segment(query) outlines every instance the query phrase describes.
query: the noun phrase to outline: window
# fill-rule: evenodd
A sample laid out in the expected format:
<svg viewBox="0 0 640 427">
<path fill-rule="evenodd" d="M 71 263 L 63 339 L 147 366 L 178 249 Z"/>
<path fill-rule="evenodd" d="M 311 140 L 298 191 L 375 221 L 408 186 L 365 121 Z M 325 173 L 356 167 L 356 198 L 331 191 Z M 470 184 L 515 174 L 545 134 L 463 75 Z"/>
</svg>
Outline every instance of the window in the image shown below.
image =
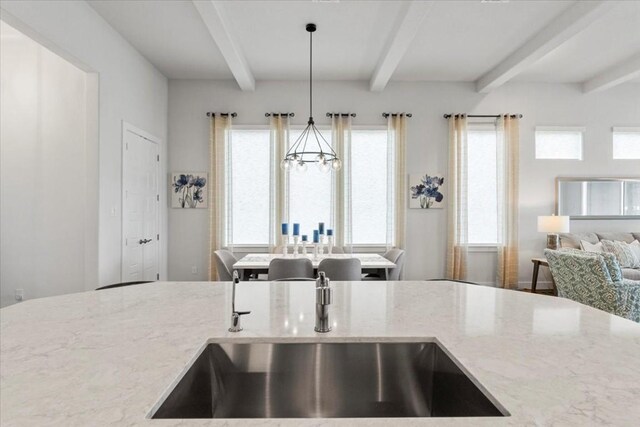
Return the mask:
<svg viewBox="0 0 640 427">
<path fill-rule="evenodd" d="M 468 127 L 468 236 L 470 245 L 492 245 L 498 242 L 497 180 L 497 134 L 495 124 L 483 123 L 470 123 Z"/>
<path fill-rule="evenodd" d="M 311 241 L 313 230 L 318 229 L 318 222 L 324 222 L 326 228 L 332 228 L 332 198 L 332 172 L 326 173 L 320 171 L 314 163 L 309 162 L 307 172 L 299 173 L 294 169 L 288 173 L 289 179 L 289 192 L 288 196 L 289 208 L 289 223 L 300 223 L 301 233 L 308 235 Z M 303 129 L 291 129 L 289 140 L 290 144 L 296 141 Z M 332 142 L 330 129 L 321 129 L 322 134 L 330 145 Z"/>
<path fill-rule="evenodd" d="M 386 243 L 387 221 L 387 129 L 381 130 L 352 130 L 351 143 L 351 189 L 352 211 L 352 243 L 356 245 L 382 245 Z"/>
<path fill-rule="evenodd" d="M 613 159 L 640 159 L 640 127 L 632 128 L 627 128 L 613 127 Z"/>
<path fill-rule="evenodd" d="M 583 140 L 584 128 L 574 127 L 536 127 L 535 136 L 535 159 L 553 159 L 582 160 L 583 156 Z"/>
<path fill-rule="evenodd" d="M 231 182 L 231 194 L 230 199 L 232 210 L 231 221 L 232 234 L 231 238 L 234 245 L 249 245 L 254 244 L 267 245 L 269 241 L 270 199 L 270 131 L 266 129 L 237 129 L 233 128 L 231 138 L 231 167 L 229 171 Z"/>
<path fill-rule="evenodd" d="M 271 141 L 271 132 L 269 128 L 239 126 L 231 131 L 229 166 L 226 171 L 230 186 L 228 201 L 230 205 L 229 216 L 229 245 L 240 246 L 247 245 L 268 246 L 272 237 L 269 231 L 274 230 L 279 234 L 280 224 L 273 224 L 273 172 L 281 173 L 280 160 L 273 157 L 275 151 Z M 350 188 L 343 191 L 351 201 L 351 245 L 386 246 L 388 225 L 388 185 L 394 185 L 388 181 L 388 140 L 386 128 L 369 127 L 351 130 L 351 171 Z M 322 173 L 314 163 L 308 163 L 306 172 L 300 173 L 294 169 L 286 174 L 285 186 L 287 194 L 285 200 L 288 223 L 300 223 L 301 233 L 308 235 L 310 240 L 319 222 L 324 222 L 327 228 L 334 228 L 336 216 L 345 214 L 337 211 L 335 188 L 335 173 Z M 288 142 L 293 144 L 302 132 L 302 128 L 290 129 Z M 331 129 L 320 129 L 327 142 L 332 143 Z"/>
</svg>

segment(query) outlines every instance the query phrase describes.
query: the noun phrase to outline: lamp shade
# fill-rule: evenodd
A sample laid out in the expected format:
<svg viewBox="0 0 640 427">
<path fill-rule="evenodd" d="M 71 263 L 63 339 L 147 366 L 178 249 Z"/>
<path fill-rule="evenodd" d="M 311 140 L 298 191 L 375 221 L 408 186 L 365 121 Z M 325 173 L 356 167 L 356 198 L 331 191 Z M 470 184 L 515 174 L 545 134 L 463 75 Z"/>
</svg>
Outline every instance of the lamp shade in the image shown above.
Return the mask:
<svg viewBox="0 0 640 427">
<path fill-rule="evenodd" d="M 554 233 L 569 232 L 570 230 L 570 216 L 557 216 L 553 215 L 551 216 L 538 216 L 538 223 L 537 228 L 538 232 Z"/>
</svg>

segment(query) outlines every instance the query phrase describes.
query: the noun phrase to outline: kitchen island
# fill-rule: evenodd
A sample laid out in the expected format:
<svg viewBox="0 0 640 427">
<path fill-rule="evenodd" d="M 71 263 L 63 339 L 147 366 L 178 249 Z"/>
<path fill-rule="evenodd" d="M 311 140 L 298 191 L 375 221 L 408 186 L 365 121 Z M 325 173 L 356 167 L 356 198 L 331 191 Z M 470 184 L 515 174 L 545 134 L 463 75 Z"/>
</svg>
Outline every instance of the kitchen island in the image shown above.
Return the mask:
<svg viewBox="0 0 640 427">
<path fill-rule="evenodd" d="M 241 283 L 237 290 L 236 309 L 253 311 L 242 318 L 243 332 L 228 333 L 231 308 L 231 283 L 161 282 L 26 301 L 0 310 L 0 426 L 45 425 L 273 425 L 296 426 L 329 425 L 470 425 L 479 426 L 522 425 L 636 425 L 640 415 L 640 325 L 564 299 L 459 283 L 410 281 L 404 282 L 335 282 L 330 315 L 333 330 L 325 334 L 314 333 L 315 299 L 314 283 Z M 462 418 L 272 419 L 237 419 L 161 420 L 148 418 L 167 392 L 208 341 L 243 343 L 332 342 L 400 342 L 437 340 L 510 416 L 500 417 Z"/>
</svg>

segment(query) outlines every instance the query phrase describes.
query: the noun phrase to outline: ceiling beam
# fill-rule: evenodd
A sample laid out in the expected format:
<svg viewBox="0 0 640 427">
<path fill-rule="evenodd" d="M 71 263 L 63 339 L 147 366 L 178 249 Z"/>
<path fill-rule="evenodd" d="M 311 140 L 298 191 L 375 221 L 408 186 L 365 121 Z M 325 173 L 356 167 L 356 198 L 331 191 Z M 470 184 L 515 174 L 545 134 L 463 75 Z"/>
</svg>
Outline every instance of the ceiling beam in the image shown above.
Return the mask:
<svg viewBox="0 0 640 427">
<path fill-rule="evenodd" d="M 222 4 L 223 2 L 211 0 L 193 0 L 193 3 L 203 20 L 210 34 L 220 50 L 227 64 L 241 89 L 244 91 L 255 91 L 255 79 L 249 66 L 238 44 L 235 40 L 230 24 L 224 12 Z"/>
<path fill-rule="evenodd" d="M 476 88 L 478 92 L 487 93 L 507 82 L 531 65 L 582 31 L 616 5 L 616 1 L 580 1 L 563 12 L 500 63 L 476 81 Z"/>
<path fill-rule="evenodd" d="M 583 83 L 583 93 L 590 93 L 608 89 L 640 76 L 640 54 L 637 54 L 629 59 L 606 70 L 600 74 Z"/>
<path fill-rule="evenodd" d="M 391 34 L 391 37 L 378 63 L 370 81 L 370 91 L 382 91 L 386 86 L 397 67 L 417 33 L 421 24 L 433 5 L 433 1 L 411 1 L 404 4 L 398 20 Z"/>
</svg>

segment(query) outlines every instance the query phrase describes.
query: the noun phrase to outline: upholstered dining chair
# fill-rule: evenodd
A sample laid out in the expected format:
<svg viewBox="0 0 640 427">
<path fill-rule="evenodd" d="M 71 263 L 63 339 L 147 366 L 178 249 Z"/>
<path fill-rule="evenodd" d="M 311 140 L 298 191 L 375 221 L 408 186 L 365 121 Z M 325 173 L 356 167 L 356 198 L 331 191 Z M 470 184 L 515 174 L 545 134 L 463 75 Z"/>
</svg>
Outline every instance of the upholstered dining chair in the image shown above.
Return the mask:
<svg viewBox="0 0 640 427">
<path fill-rule="evenodd" d="M 369 274 L 365 277 L 365 280 L 382 280 L 395 281 L 403 279 L 403 272 L 405 260 L 405 250 L 395 248 L 388 251 L 382 256 L 396 265 L 396 267 L 388 269 L 388 274 L 386 269 L 379 269 L 377 273 Z"/>
<path fill-rule="evenodd" d="M 326 258 L 319 263 L 318 270 L 325 272 L 327 278 L 340 281 L 361 281 L 361 263 L 359 259 L 355 258 Z"/>
<path fill-rule="evenodd" d="M 231 281 L 233 276 L 233 266 L 237 261 L 236 257 L 230 251 L 226 250 L 215 250 L 214 255 L 217 269 L 218 281 Z"/>
<path fill-rule="evenodd" d="M 279 279 L 294 278 L 313 278 L 313 266 L 311 260 L 307 258 L 273 258 L 269 264 L 268 277 L 268 281 L 274 281 Z"/>
</svg>

